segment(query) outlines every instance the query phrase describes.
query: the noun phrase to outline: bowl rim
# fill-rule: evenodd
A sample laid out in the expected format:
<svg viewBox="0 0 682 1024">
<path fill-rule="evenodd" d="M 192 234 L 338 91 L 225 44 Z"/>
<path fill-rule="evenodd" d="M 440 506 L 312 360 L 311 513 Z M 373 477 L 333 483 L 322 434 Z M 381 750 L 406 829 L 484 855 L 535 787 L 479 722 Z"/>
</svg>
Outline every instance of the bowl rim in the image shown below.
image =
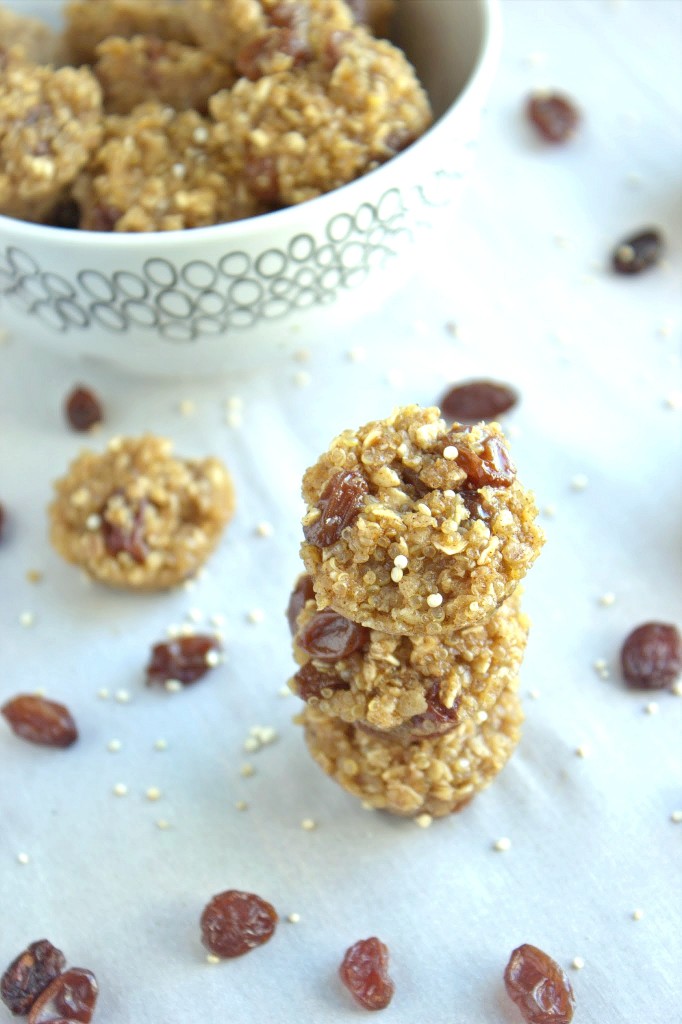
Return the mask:
<svg viewBox="0 0 682 1024">
<path fill-rule="evenodd" d="M 120 232 L 80 231 L 34 223 L 0 214 L 0 237 L 11 243 L 22 238 L 29 242 L 53 244 L 67 240 L 70 248 L 105 249 L 113 254 L 125 249 L 139 250 L 163 241 L 165 245 L 198 244 L 219 239 L 228 244 L 231 240 L 243 242 L 246 233 L 254 240 L 273 229 L 286 230 L 288 220 L 300 228 L 301 210 L 319 210 L 322 221 L 325 206 L 332 208 L 341 196 L 361 195 L 366 182 L 386 173 L 387 167 L 406 164 L 420 148 L 420 143 L 447 129 L 448 122 L 479 93 L 485 96 L 492 82 L 501 52 L 502 24 L 500 0 L 466 0 L 479 6 L 482 22 L 482 42 L 473 67 L 462 90 L 444 112 L 414 144 L 385 163 L 354 180 L 305 202 L 248 218 L 195 228 L 144 232 Z"/>
</svg>

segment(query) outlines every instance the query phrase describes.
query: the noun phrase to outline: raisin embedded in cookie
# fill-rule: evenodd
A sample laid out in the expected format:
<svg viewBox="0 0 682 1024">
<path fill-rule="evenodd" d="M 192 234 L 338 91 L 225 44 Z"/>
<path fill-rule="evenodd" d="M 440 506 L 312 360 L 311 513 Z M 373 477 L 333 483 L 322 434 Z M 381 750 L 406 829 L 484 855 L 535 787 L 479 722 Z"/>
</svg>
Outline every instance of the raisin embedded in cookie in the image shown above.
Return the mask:
<svg viewBox="0 0 682 1024">
<path fill-rule="evenodd" d="M 315 599 L 308 599 L 297 615 L 293 652 L 300 667 L 290 681 L 292 691 L 326 714 L 352 724 L 361 724 L 387 734 L 389 738 L 407 740 L 446 733 L 467 719 L 489 711 L 507 684 L 518 675 L 526 644 L 529 619 L 520 611 L 520 587 L 486 622 L 454 634 L 446 643 L 434 635 L 414 638 L 367 629 L 350 622 L 329 609 L 318 611 Z"/>
<path fill-rule="evenodd" d="M 461 809 L 501 771 L 518 743 L 523 716 L 516 682 L 512 680 L 481 723 L 471 717 L 446 735 L 404 743 L 400 740 L 391 740 L 324 714 L 317 708 L 307 706 L 300 717 L 309 751 L 320 767 L 346 790 L 372 807 L 403 816 L 414 816 L 425 812 L 433 817 L 442 817 Z"/>
<path fill-rule="evenodd" d="M 438 409 L 407 406 L 387 418 L 341 434 L 303 478 L 303 496 L 309 506 L 303 520 L 304 542 L 300 551 L 308 573 L 312 576 L 318 607 L 329 607 L 355 622 L 375 630 L 414 637 L 450 637 L 457 631 L 484 622 L 516 587 L 536 559 L 545 538 L 536 523 L 537 509 L 533 496 L 518 482 L 503 433 L 497 423 L 447 426 Z"/>
<path fill-rule="evenodd" d="M 186 460 L 172 456 L 172 442 L 150 434 L 139 438 L 114 438 L 102 454 L 84 450 L 71 465 L 65 477 L 55 482 L 56 496 L 49 509 L 52 545 L 66 560 L 77 565 L 94 578 L 109 585 L 139 590 L 158 590 L 176 585 L 195 574 L 216 546 L 234 510 L 234 492 L 229 473 L 218 459 Z"/>
</svg>

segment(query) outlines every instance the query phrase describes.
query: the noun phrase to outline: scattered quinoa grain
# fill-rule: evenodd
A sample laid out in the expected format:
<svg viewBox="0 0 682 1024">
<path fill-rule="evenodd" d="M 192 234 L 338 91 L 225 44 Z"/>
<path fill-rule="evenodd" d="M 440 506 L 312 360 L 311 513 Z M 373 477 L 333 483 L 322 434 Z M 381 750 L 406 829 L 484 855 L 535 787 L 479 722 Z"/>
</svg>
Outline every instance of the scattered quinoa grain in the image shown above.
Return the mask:
<svg viewBox="0 0 682 1024">
<path fill-rule="evenodd" d="M 189 398 L 185 398 L 180 401 L 178 406 L 180 415 L 186 418 L 193 416 L 196 410 L 195 402 Z"/>
<path fill-rule="evenodd" d="M 511 848 L 511 840 L 507 837 L 501 837 L 495 841 L 493 848 L 497 851 L 501 852 L 505 852 Z"/>
<path fill-rule="evenodd" d="M 581 970 L 585 967 L 585 962 L 583 958 L 579 956 L 575 956 L 573 960 L 571 966 L 576 970 Z"/>
<path fill-rule="evenodd" d="M 29 855 L 25 852 L 18 852 L 16 860 L 17 858 L 18 863 L 24 865 L 28 864 L 30 860 Z"/>
<path fill-rule="evenodd" d="M 299 923 L 301 918 L 299 914 L 295 912 L 291 912 L 287 917 L 287 921 L 293 924 Z"/>
<path fill-rule="evenodd" d="M 103 700 L 107 700 L 111 694 L 107 688 L 102 688 L 97 691 L 97 695 L 98 699 Z"/>
<path fill-rule="evenodd" d="M 394 557 L 393 562 L 395 567 L 403 570 L 407 568 L 408 564 L 408 558 L 404 555 L 400 554 Z"/>
<path fill-rule="evenodd" d="M 266 521 L 261 521 L 256 527 L 256 534 L 261 537 L 265 538 L 272 537 L 274 530 L 272 524 Z"/>
<path fill-rule="evenodd" d="M 130 702 L 130 692 L 124 689 L 118 689 L 115 694 L 115 701 L 121 704 L 126 704 Z"/>
<path fill-rule="evenodd" d="M 255 774 L 255 770 L 253 766 L 249 763 L 244 763 L 240 769 L 240 775 L 245 778 L 251 777 Z"/>
<path fill-rule="evenodd" d="M 165 681 L 164 686 L 165 690 L 170 693 L 175 693 L 180 692 L 183 688 L 182 682 L 176 679 L 169 679 Z"/>
<path fill-rule="evenodd" d="M 168 745 L 166 740 L 162 738 L 158 738 L 154 743 L 154 749 L 158 751 L 165 751 Z"/>
<path fill-rule="evenodd" d="M 123 783 L 118 783 L 114 785 L 112 792 L 115 796 L 120 797 L 126 796 L 128 793 L 128 787 Z"/>
<path fill-rule="evenodd" d="M 20 614 L 19 618 L 19 622 L 22 627 L 28 628 L 34 625 L 35 617 L 33 612 L 29 611 L 25 611 Z"/>
<path fill-rule="evenodd" d="M 263 610 L 259 608 L 254 608 L 249 611 L 247 615 L 247 619 L 250 623 L 255 624 L 259 624 L 263 622 L 265 617 Z"/>
<path fill-rule="evenodd" d="M 145 793 L 146 798 L 150 801 L 156 801 L 160 799 L 162 794 L 160 789 L 156 786 L 148 787 Z"/>
<path fill-rule="evenodd" d="M 35 569 L 31 569 L 26 572 L 26 578 L 29 583 L 35 584 L 39 583 L 43 580 L 44 576 L 43 572 Z"/>
<path fill-rule="evenodd" d="M 577 474 L 572 477 L 570 484 L 573 491 L 582 491 L 586 489 L 589 482 L 588 477 L 584 474 Z"/>
<path fill-rule="evenodd" d="M 676 810 L 671 813 L 670 819 L 672 822 L 677 824 L 682 823 L 682 810 Z"/>
<path fill-rule="evenodd" d="M 221 958 L 214 954 L 210 953 L 206 955 L 206 962 L 210 965 L 216 965 L 221 962 Z"/>
<path fill-rule="evenodd" d="M 457 459 L 459 454 L 458 450 L 455 446 L 447 445 L 443 450 L 443 456 L 446 460 L 453 461 Z"/>
<path fill-rule="evenodd" d="M 301 828 L 306 831 L 312 831 L 317 827 L 317 823 L 313 819 L 309 818 L 304 818 L 301 822 Z"/>
<path fill-rule="evenodd" d="M 419 827 L 424 829 L 429 827 L 432 823 L 433 819 L 431 815 L 427 813 L 423 813 L 416 816 L 415 822 Z"/>
<path fill-rule="evenodd" d="M 391 571 L 390 575 L 391 579 L 395 583 L 399 583 L 402 579 L 404 574 L 402 569 L 396 566 L 394 566 Z"/>
<path fill-rule="evenodd" d="M 659 705 L 656 701 L 652 701 L 644 705 L 644 712 L 649 715 L 656 715 L 659 711 Z"/>
<path fill-rule="evenodd" d="M 588 758 L 591 752 L 589 746 L 584 743 L 576 748 L 575 753 L 579 758 L 584 759 Z"/>
<path fill-rule="evenodd" d="M 614 604 L 616 599 L 614 592 L 605 592 L 599 599 L 599 604 L 605 607 L 608 607 Z"/>
<path fill-rule="evenodd" d="M 112 752 L 116 752 L 120 751 L 122 745 L 120 739 L 113 739 L 108 742 L 107 747 L 108 751 Z"/>
<path fill-rule="evenodd" d="M 165 819 L 158 819 L 156 822 L 156 827 L 160 830 L 168 830 L 170 827 L 170 822 Z"/>
<path fill-rule="evenodd" d="M 427 605 L 431 608 L 436 608 L 440 606 L 443 602 L 443 596 L 439 593 L 435 593 L 433 594 L 429 594 L 426 600 Z"/>
<path fill-rule="evenodd" d="M 644 916 L 644 911 L 638 908 L 633 910 L 631 916 L 634 921 L 640 921 Z"/>
<path fill-rule="evenodd" d="M 235 808 L 239 811 L 244 811 L 248 809 L 248 804 L 245 800 L 240 800 L 235 803 Z"/>
</svg>

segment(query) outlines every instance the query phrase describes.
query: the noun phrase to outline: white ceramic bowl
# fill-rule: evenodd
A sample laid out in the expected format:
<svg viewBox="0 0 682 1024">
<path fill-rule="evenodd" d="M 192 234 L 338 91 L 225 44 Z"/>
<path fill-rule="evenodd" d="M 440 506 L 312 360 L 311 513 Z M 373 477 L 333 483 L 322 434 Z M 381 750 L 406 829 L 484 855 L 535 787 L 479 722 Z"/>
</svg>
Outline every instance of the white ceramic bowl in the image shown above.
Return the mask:
<svg viewBox="0 0 682 1024">
<path fill-rule="evenodd" d="M 498 0 L 399 0 L 397 39 L 410 57 L 431 98 L 436 116 L 435 125 L 409 149 L 365 176 L 333 192 L 300 205 L 248 220 L 194 230 L 136 234 L 79 232 L 34 225 L 0 216 L 0 323 L 18 337 L 38 342 L 63 353 L 105 359 L 136 373 L 157 375 L 208 374 L 238 371 L 264 365 L 292 347 L 312 345 L 327 331 L 377 308 L 411 274 L 420 238 L 442 219 L 443 208 L 456 202 L 470 168 L 482 110 L 501 48 Z M 55 0 L 8 0 L 22 12 L 55 17 Z"/>
</svg>

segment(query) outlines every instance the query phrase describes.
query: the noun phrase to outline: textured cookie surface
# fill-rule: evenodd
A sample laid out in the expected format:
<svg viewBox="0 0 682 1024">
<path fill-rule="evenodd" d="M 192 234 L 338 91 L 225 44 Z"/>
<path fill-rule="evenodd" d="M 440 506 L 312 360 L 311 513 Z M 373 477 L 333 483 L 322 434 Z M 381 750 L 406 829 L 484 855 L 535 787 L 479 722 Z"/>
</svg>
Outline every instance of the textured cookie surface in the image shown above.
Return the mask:
<svg viewBox="0 0 682 1024">
<path fill-rule="evenodd" d="M 436 408 L 410 406 L 396 410 L 391 417 L 342 433 L 303 478 L 303 495 L 309 507 L 303 520 L 304 540 L 301 551 L 308 574 L 312 575 L 318 606 L 329 607 L 368 628 L 411 636 L 452 636 L 455 632 L 486 620 L 513 591 L 537 557 L 544 539 L 535 521 L 537 510 L 533 496 L 518 482 L 503 433 L 496 423 L 448 427 Z"/>
<path fill-rule="evenodd" d="M 66 475 L 55 483 L 56 496 L 49 509 L 52 544 L 62 556 L 105 584 L 140 590 L 153 590 L 171 587 L 194 575 L 215 547 L 234 510 L 234 490 L 227 470 L 218 459 L 184 460 L 173 456 L 171 442 L 150 434 L 140 438 L 114 438 L 102 454 L 84 450 L 70 466 Z"/>
</svg>

